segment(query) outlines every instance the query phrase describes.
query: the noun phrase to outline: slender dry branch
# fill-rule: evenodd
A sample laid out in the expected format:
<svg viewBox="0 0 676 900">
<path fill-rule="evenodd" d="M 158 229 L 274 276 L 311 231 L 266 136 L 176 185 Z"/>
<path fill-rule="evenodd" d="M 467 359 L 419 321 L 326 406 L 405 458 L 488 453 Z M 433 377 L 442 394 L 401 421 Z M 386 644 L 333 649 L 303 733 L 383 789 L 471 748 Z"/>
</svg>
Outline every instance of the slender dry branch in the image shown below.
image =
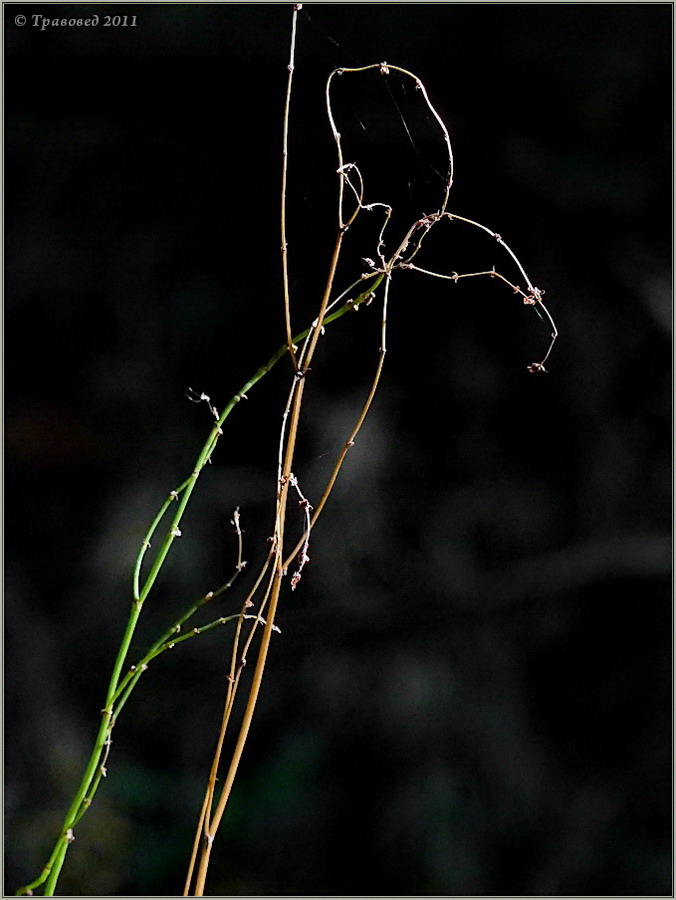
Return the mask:
<svg viewBox="0 0 676 900">
<path fill-rule="evenodd" d="M 295 53 L 297 22 L 297 15 L 303 4 L 297 4 L 293 6 L 289 60 L 287 84 L 283 123 L 282 175 L 280 222 L 283 285 L 285 319 L 287 347 L 295 367 L 297 367 L 294 345 L 292 335 L 288 262 L 288 250 L 286 216 L 288 164 L 288 141 L 290 118 L 290 111 L 293 77 L 295 66 Z"/>
<path fill-rule="evenodd" d="M 298 566 L 291 579 L 291 590 L 297 586 L 308 557 L 310 534 L 332 491 L 347 454 L 352 447 L 370 409 L 380 381 L 386 353 L 387 311 L 392 274 L 399 269 L 413 270 L 456 281 L 460 278 L 487 275 L 499 278 L 523 297 L 524 303 L 540 307 L 553 327 L 552 342 L 542 362 L 531 366 L 531 371 L 542 371 L 556 336 L 554 323 L 542 301 L 542 292 L 531 283 L 517 257 L 499 235 L 484 226 L 446 211 L 453 175 L 453 155 L 448 131 L 419 78 L 407 70 L 383 63 L 357 68 L 337 68 L 328 77 L 326 87 L 326 109 L 338 156 L 338 231 L 325 288 L 316 319 L 301 337 L 303 345 L 299 352 L 291 337 L 285 216 L 288 124 L 293 61 L 289 67 L 284 124 L 284 160 L 282 194 L 282 248 L 285 289 L 284 301 L 288 349 L 293 355 L 296 370 L 282 418 L 279 441 L 277 499 L 271 555 L 272 571 L 260 608 L 267 607 L 267 621 L 260 642 L 255 670 L 235 746 L 215 811 L 210 813 L 225 735 L 242 669 L 234 650 L 222 723 L 198 830 L 202 835 L 202 847 L 194 894 L 200 897 L 204 890 L 212 846 L 227 803 L 251 724 L 261 685 L 283 579 L 293 559 L 298 555 Z M 324 326 L 337 313 L 329 314 L 347 292 L 332 300 L 332 292 L 344 237 L 360 212 L 382 207 L 386 212 L 375 249 L 378 263 L 366 258 L 372 272 L 363 277 L 373 277 L 372 290 L 385 280 L 378 364 L 368 394 L 354 426 L 341 450 L 315 511 L 301 491 L 292 469 L 306 379 Z M 331 103 L 331 84 L 336 76 L 376 69 L 387 77 L 393 70 L 413 80 L 428 108 L 439 125 L 448 154 L 448 173 L 438 211 L 421 217 L 411 225 L 393 254 L 388 258 L 385 252 L 385 233 L 392 214 L 392 206 L 383 202 L 364 204 L 365 184 L 357 163 L 345 161 L 341 135 L 337 127 Z M 445 275 L 416 265 L 412 261 L 421 249 L 424 239 L 439 222 L 455 219 L 477 226 L 487 232 L 505 248 L 526 280 L 527 292 L 523 291 L 495 269 L 472 273 Z M 284 555 L 286 516 L 290 486 L 298 493 L 306 519 L 303 534 L 291 553 Z M 356 202 L 350 212 L 346 210 L 345 187 L 351 192 Z M 189 891 L 198 844 L 196 840 L 186 886 Z M 295 43 L 295 8 L 290 49 L 292 62 Z M 246 647 L 253 638 L 253 628 Z"/>
<path fill-rule="evenodd" d="M 187 390 L 190 400 L 206 403 L 215 422 L 189 477 L 166 498 L 146 534 L 134 565 L 132 609 L 114 666 L 94 750 L 49 862 L 37 880 L 19 891 L 25 893 L 44 883 L 46 895 L 53 893 L 69 846 L 74 838 L 72 828 L 87 810 L 106 770 L 112 730 L 120 713 L 150 661 L 172 647 L 229 621 L 236 621 L 225 699 L 183 893 L 203 896 L 213 844 L 231 792 L 251 726 L 262 683 L 272 635 L 283 582 L 295 557 L 298 563 L 290 578 L 290 590 L 297 588 L 307 561 L 311 534 L 371 408 L 381 380 L 386 353 L 388 304 L 394 272 L 408 270 L 449 281 L 486 276 L 500 279 L 550 326 L 550 343 L 541 361 L 528 367 L 531 372 L 543 372 L 559 332 L 542 298 L 545 293 L 533 284 L 517 256 L 498 233 L 474 220 L 446 211 L 454 176 L 454 162 L 449 132 L 419 78 L 406 69 L 383 62 L 355 68 L 338 68 L 328 75 L 325 90 L 326 111 L 337 154 L 337 230 L 325 284 L 314 321 L 305 331 L 293 338 L 287 232 L 287 198 L 290 116 L 296 45 L 297 17 L 302 4 L 293 6 L 283 125 L 280 221 L 285 342 L 267 363 L 259 368 L 220 414 L 206 394 Z M 218 589 L 203 596 L 153 644 L 144 657 L 122 674 L 141 611 L 181 530 L 179 526 L 201 472 L 211 459 L 227 417 L 253 386 L 288 352 L 294 367 L 279 435 L 274 521 L 269 552 L 237 615 L 222 617 L 178 636 L 183 625 L 203 606 L 228 588 L 244 567 L 238 509 L 232 518 L 238 535 L 238 554 L 235 575 Z M 387 202 L 365 202 L 366 186 L 358 163 L 345 160 L 343 142 L 332 108 L 331 89 L 336 76 L 375 72 L 388 79 L 394 72 L 413 81 L 421 99 L 437 123 L 446 150 L 448 169 L 436 212 L 419 216 L 409 227 L 392 254 L 386 248 L 386 235 L 394 210 Z M 314 510 L 293 471 L 305 391 L 318 343 L 325 333 L 325 326 L 362 305 L 369 305 L 381 283 L 383 287 L 378 361 L 367 395 Z M 428 235 L 440 224 L 458 221 L 487 233 L 506 252 L 526 283 L 523 289 L 493 267 L 474 272 L 440 272 L 414 263 Z M 384 211 L 372 258 L 362 257 L 369 270 L 338 295 L 334 296 L 337 271 L 349 230 L 361 212 Z M 258 636 L 256 659 L 245 706 L 219 793 L 218 789 L 225 740 L 248 656 Z M 304 514 L 303 533 L 290 553 L 287 546 L 287 516 L 290 491 L 294 491 Z M 141 573 L 152 540 L 166 518 L 170 523 L 144 578 Z M 343 299 L 366 281 L 365 288 L 354 298 Z"/>
</svg>

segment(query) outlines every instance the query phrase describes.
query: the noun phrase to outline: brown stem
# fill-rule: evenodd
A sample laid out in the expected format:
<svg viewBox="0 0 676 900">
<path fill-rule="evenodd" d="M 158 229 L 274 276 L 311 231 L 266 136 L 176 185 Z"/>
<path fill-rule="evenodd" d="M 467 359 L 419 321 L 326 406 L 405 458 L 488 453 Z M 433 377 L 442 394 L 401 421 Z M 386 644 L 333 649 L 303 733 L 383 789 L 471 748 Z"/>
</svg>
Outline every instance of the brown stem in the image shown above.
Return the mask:
<svg viewBox="0 0 676 900">
<path fill-rule="evenodd" d="M 204 840 L 196 882 L 194 896 L 203 896 L 213 842 L 227 804 L 247 738 L 260 690 L 285 568 L 283 562 L 283 548 L 286 510 L 305 382 L 304 376 L 314 355 L 332 290 L 344 235 L 342 229 L 337 236 L 325 289 L 318 315 L 307 345 L 294 389 L 282 471 L 281 483 L 278 489 L 277 521 L 275 531 L 275 566 L 266 619 L 248 699 L 228 771 L 215 812 L 207 828 L 203 832 Z"/>
<path fill-rule="evenodd" d="M 296 30 L 298 9 L 295 5 L 293 11 L 289 62 L 287 67 L 288 73 L 283 125 L 282 172 L 280 222 L 283 284 L 286 336 L 289 353 L 296 368 L 297 362 L 292 338 L 288 262 L 288 252 L 286 222 L 287 179 L 288 171 L 288 140 L 292 86 L 295 61 L 295 52 Z"/>
<path fill-rule="evenodd" d="M 385 350 L 381 347 L 379 360 L 374 378 L 367 398 L 363 406 L 357 421 L 345 443 L 339 455 L 323 493 L 312 515 L 310 523 L 310 530 L 313 528 L 325 505 L 332 491 L 347 454 L 353 445 L 368 413 L 378 387 L 385 357 Z M 294 549 L 284 562 L 284 568 L 288 567 L 300 550 L 304 542 L 304 537 L 299 540 Z"/>
</svg>

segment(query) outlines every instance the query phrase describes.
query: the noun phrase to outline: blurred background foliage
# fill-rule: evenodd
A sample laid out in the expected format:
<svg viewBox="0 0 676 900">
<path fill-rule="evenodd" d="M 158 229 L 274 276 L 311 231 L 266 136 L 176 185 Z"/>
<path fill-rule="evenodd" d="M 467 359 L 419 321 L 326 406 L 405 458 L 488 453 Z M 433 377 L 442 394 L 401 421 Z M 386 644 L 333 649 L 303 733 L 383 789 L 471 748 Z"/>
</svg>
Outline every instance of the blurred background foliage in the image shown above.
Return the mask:
<svg viewBox="0 0 676 900">
<path fill-rule="evenodd" d="M 324 80 L 333 66 L 389 61 L 417 72 L 450 129 L 457 165 L 450 209 L 499 230 L 545 295 L 562 334 L 545 377 L 527 375 L 547 344 L 547 329 L 505 289 L 477 278 L 455 286 L 404 273 L 394 281 L 383 388 L 314 536 L 301 587 L 284 595 L 262 697 L 211 869 L 211 894 L 668 894 L 671 890 L 670 334 L 671 324 L 671 4 L 308 4 L 300 15 L 291 143 L 290 226 L 293 313 L 299 329 L 313 316 L 330 256 L 335 206 L 335 157 L 323 105 Z M 287 5 L 5 5 L 6 327 L 5 353 L 6 523 L 6 891 L 33 878 L 44 863 L 89 751 L 114 654 L 128 611 L 132 565 L 146 525 L 167 493 L 187 476 L 211 422 L 207 408 L 186 401 L 186 387 L 206 392 L 219 408 L 283 340 L 278 220 L 281 127 L 290 16 Z M 75 894 L 180 893 L 224 694 L 229 635 L 223 630 L 192 641 L 152 665 L 115 731 L 108 777 L 69 854 L 60 890 Z M 240 505 L 250 574 L 267 551 L 277 438 L 289 370 L 281 367 L 236 408 L 137 636 L 137 655 L 188 602 L 229 578 L 236 558 L 231 513 Z M 365 78 L 340 84 L 335 98 L 348 158 L 363 162 L 369 201 L 395 198 L 406 216 L 436 207 L 444 152 L 412 89 L 399 79 Z M 379 316 L 373 307 L 333 326 L 311 372 L 296 471 L 306 496 L 314 501 L 363 399 L 377 357 Z M 431 239 L 420 264 L 446 272 L 492 267 L 514 274 L 495 242 L 455 224 Z M 136 28 L 33 28 L 30 16 L 81 17 L 95 13 L 138 17 Z M 347 285 L 373 253 L 371 219 L 351 237 L 340 277 Z M 240 583 L 215 614 L 236 610 L 245 585 Z"/>
</svg>

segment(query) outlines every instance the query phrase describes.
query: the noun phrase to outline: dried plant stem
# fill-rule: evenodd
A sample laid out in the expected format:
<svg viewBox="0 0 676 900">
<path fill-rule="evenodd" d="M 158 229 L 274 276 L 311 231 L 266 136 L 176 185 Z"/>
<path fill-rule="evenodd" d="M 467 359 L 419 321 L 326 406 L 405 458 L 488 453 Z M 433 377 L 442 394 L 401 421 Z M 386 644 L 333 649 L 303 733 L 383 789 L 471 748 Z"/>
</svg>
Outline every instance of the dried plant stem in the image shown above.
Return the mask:
<svg viewBox="0 0 676 900">
<path fill-rule="evenodd" d="M 419 78 L 408 70 L 382 62 L 357 68 L 338 68 L 328 76 L 325 93 L 327 115 L 338 155 L 337 233 L 324 290 L 314 322 L 300 334 L 292 338 L 291 308 L 287 230 L 288 145 L 298 10 L 302 4 L 294 5 L 283 126 L 281 205 L 280 216 L 285 342 L 267 362 L 258 368 L 220 414 L 207 396 L 189 391 L 190 399 L 206 402 L 215 422 L 188 478 L 167 496 L 153 520 L 140 547 L 133 570 L 131 610 L 110 677 L 100 726 L 86 768 L 50 858 L 37 879 L 17 892 L 25 895 L 44 884 L 47 897 L 53 895 L 70 844 L 74 839 L 73 828 L 87 811 L 106 772 L 112 730 L 125 704 L 152 660 L 180 643 L 230 622 L 236 623 L 224 706 L 183 893 L 188 896 L 194 879 L 194 896 L 203 896 L 214 839 L 221 823 L 251 726 L 260 691 L 276 617 L 282 584 L 292 560 L 300 553 L 298 570 L 291 579 L 291 589 L 296 587 L 306 560 L 310 535 L 329 498 L 347 456 L 366 419 L 380 383 L 386 352 L 387 313 L 392 276 L 397 269 L 410 270 L 449 281 L 481 276 L 498 277 L 551 326 L 550 343 L 542 360 L 528 367 L 531 372 L 542 372 L 559 333 L 542 297 L 544 292 L 533 285 L 518 258 L 498 233 L 469 218 L 446 212 L 455 169 L 449 133 Z M 183 517 L 199 478 L 222 436 L 224 423 L 240 400 L 288 353 L 292 360 L 294 371 L 280 431 L 274 526 L 269 553 L 238 613 L 221 617 L 179 635 L 182 628 L 202 607 L 228 589 L 245 566 L 238 510 L 233 520 L 238 536 L 238 552 L 234 575 L 219 588 L 202 596 L 122 675 L 143 607 L 154 587 L 175 540 L 180 536 Z M 412 80 L 440 129 L 448 156 L 448 171 L 438 211 L 421 217 L 410 226 L 394 253 L 386 252 L 385 235 L 393 210 L 387 203 L 364 203 L 365 184 L 357 164 L 345 161 L 341 135 L 336 125 L 331 102 L 331 85 L 337 76 L 374 70 L 387 78 L 393 71 Z M 383 281 L 381 335 L 378 361 L 365 401 L 340 452 L 314 511 L 303 494 L 293 469 L 305 387 L 318 342 L 328 324 L 370 302 Z M 458 220 L 490 235 L 509 255 L 527 284 L 525 290 L 494 269 L 447 275 L 413 263 L 428 234 L 441 222 Z M 332 299 L 344 238 L 360 211 L 385 210 L 375 252 L 378 262 L 365 259 L 371 271 L 361 276 L 347 290 Z M 225 741 L 248 652 L 263 626 L 247 700 L 221 791 L 216 801 L 217 783 Z M 297 492 L 306 515 L 304 533 L 290 554 L 285 546 L 287 513 L 290 486 Z M 159 528 L 169 518 L 169 525 L 144 578 L 142 574 L 145 557 Z M 354 297 L 341 301 L 363 283 L 365 287 Z M 355 208 L 346 210 L 345 187 Z M 260 591 L 257 612 L 248 613 Z"/>
<path fill-rule="evenodd" d="M 17 894 L 30 894 L 44 883 L 46 896 L 52 896 L 70 844 L 73 840 L 72 829 L 88 809 L 101 776 L 100 767 L 107 739 L 121 709 L 145 670 L 144 666 L 155 656 L 162 645 L 169 649 L 170 638 L 200 608 L 228 588 L 234 579 L 198 601 L 151 647 L 146 658 L 139 660 L 132 675 L 131 669 L 121 680 L 121 675 L 143 606 L 148 597 L 163 566 L 174 540 L 180 536 L 180 526 L 185 509 L 200 473 L 210 458 L 222 433 L 222 427 L 235 407 L 247 394 L 288 352 L 289 347 L 284 343 L 264 365 L 260 366 L 231 399 L 217 419 L 199 455 L 191 475 L 168 495 L 152 522 L 144 538 L 134 566 L 133 579 L 133 602 L 120 647 L 115 660 L 104 704 L 104 716 L 80 784 L 66 816 L 60 833 L 49 859 L 37 878 L 19 889 Z M 369 286 L 323 319 L 324 326 L 336 321 L 349 312 L 369 302 L 372 294 L 380 282 L 380 275 L 373 273 L 353 283 L 352 288 L 365 281 Z M 145 581 L 141 587 L 141 568 L 154 536 L 169 510 L 181 497 L 181 502 L 170 524 L 158 554 Z M 311 326 L 293 338 L 293 344 L 299 344 L 317 329 Z M 218 620 L 217 624 L 226 624 L 236 616 Z M 111 711 L 111 702 L 120 704 Z M 238 565 L 241 563 L 241 539 Z"/>
<path fill-rule="evenodd" d="M 283 132 L 281 200 L 280 223 L 283 285 L 285 322 L 287 341 L 287 347 L 295 367 L 297 367 L 291 323 L 288 260 L 288 251 L 286 217 L 288 165 L 288 140 L 290 117 L 290 110 L 293 76 L 295 65 L 295 51 L 297 20 L 298 11 L 303 4 L 297 4 L 293 6 L 288 73 L 283 122 Z"/>
<path fill-rule="evenodd" d="M 205 808 L 197 828 L 203 839 L 194 895 L 203 896 L 213 843 L 228 800 L 250 728 L 261 685 L 283 578 L 294 557 L 300 552 L 300 565 L 291 582 L 292 590 L 296 585 L 306 559 L 309 536 L 332 491 L 341 468 L 370 409 L 381 377 L 386 351 L 387 307 L 392 274 L 398 268 L 427 271 L 411 263 L 432 227 L 446 217 L 450 220 L 454 218 L 476 225 L 473 221 L 445 213 L 453 177 L 453 158 L 448 131 L 429 99 L 422 82 L 407 70 L 382 63 L 359 68 L 334 70 L 327 79 L 326 94 L 327 112 L 337 150 L 339 166 L 338 219 L 339 228 L 326 287 L 317 318 L 301 338 L 305 342 L 296 363 L 296 376 L 283 417 L 278 474 L 278 500 L 274 535 L 275 557 L 271 588 L 264 601 L 267 606 L 267 622 L 261 640 L 255 669 L 239 731 L 224 783 L 213 817 L 209 813 L 225 732 L 239 678 L 229 684 L 220 734 L 210 776 Z M 306 376 L 325 322 L 331 321 L 329 302 L 344 236 L 360 211 L 382 206 L 387 212 L 379 235 L 377 250 L 380 266 L 367 259 L 375 271 L 370 293 L 385 279 L 380 351 L 374 378 L 357 420 L 341 451 L 315 510 L 310 517 L 308 502 L 301 493 L 292 470 L 298 426 Z M 448 153 L 448 174 L 439 211 L 415 221 L 388 261 L 384 253 L 384 233 L 393 209 L 385 203 L 364 204 L 364 181 L 355 163 L 345 163 L 340 132 L 336 125 L 331 104 L 331 84 L 334 77 L 349 72 L 363 72 L 377 68 L 385 76 L 393 70 L 413 79 L 440 127 Z M 285 519 L 289 484 L 296 486 L 306 510 L 306 529 L 293 551 L 284 558 Z M 495 275 L 524 296 L 524 302 L 541 304 L 541 292 L 531 284 L 516 256 L 497 234 L 480 225 L 505 247 L 526 279 L 529 293 L 525 295 L 506 278 L 495 271 L 449 276 L 455 279 L 481 274 Z M 348 215 L 345 210 L 345 185 L 352 193 L 357 204 Z M 285 306 L 287 322 L 287 340 L 290 333 L 288 294 L 285 289 Z M 186 883 L 186 895 L 189 890 L 194 863 L 194 854 Z M 283 239 L 283 268 L 287 279 L 286 243 Z M 357 181 L 356 186 L 350 176 L 354 171 Z M 285 123 L 288 119 L 288 92 Z M 361 294 L 359 300 L 366 302 L 365 294 Z"/>
<path fill-rule="evenodd" d="M 203 802 L 193 844 L 189 865 L 183 892 L 184 897 L 189 895 L 190 887 L 192 882 L 195 864 L 203 831 L 204 824 L 211 796 L 209 788 L 207 788 Z"/>
<path fill-rule="evenodd" d="M 386 354 L 385 337 L 386 320 L 383 316 L 383 324 L 382 339 L 376 371 L 369 392 L 355 424 L 340 452 L 322 495 L 311 517 L 308 531 L 312 530 L 322 512 L 334 486 L 347 455 L 355 444 L 357 436 L 362 427 L 370 409 L 379 385 Z M 285 570 L 301 550 L 307 539 L 304 535 L 285 560 L 284 566 Z"/>
<path fill-rule="evenodd" d="M 339 161 L 339 171 L 344 165 L 341 135 L 336 125 L 330 98 L 331 86 L 333 78 L 345 74 L 361 73 L 378 69 L 382 75 L 388 76 L 391 71 L 395 71 L 413 80 L 421 94 L 428 108 L 440 127 L 445 144 L 448 158 L 448 168 L 443 197 L 440 207 L 439 214 L 446 209 L 454 175 L 454 161 L 450 137 L 446 126 L 438 112 L 430 101 L 424 83 L 414 74 L 406 69 L 384 62 L 360 67 L 341 67 L 331 72 L 326 84 L 326 104 L 328 117 L 330 125 L 338 151 Z M 342 211 L 342 190 L 341 188 L 340 201 L 340 208 Z"/>
<path fill-rule="evenodd" d="M 242 559 L 242 543 L 237 510 L 234 517 L 238 535 L 238 557 L 234 575 L 225 585 L 197 601 L 150 649 L 137 665 L 131 667 L 125 678 L 120 681 L 121 670 L 140 614 L 142 602 L 135 601 L 113 669 L 101 722 L 85 772 L 65 818 L 61 833 L 48 862 L 36 880 L 20 889 L 19 893 L 30 893 L 41 884 L 45 884 L 45 897 L 53 895 L 70 844 L 74 839 L 73 829 L 89 808 L 102 778 L 106 775 L 105 765 L 110 748 L 112 731 L 127 700 L 147 667 L 149 662 L 174 645 L 233 620 L 237 616 L 223 617 L 179 638 L 175 637 L 182 623 L 206 602 L 229 588 L 245 565 Z M 157 519 L 152 526 L 156 527 Z"/>
<path fill-rule="evenodd" d="M 342 245 L 344 232 L 341 227 L 337 235 L 326 284 L 317 318 L 309 335 L 309 339 L 301 357 L 300 365 L 292 391 L 292 400 L 281 479 L 279 485 L 274 539 L 275 549 L 274 574 L 266 613 L 267 619 L 261 639 L 249 694 L 235 745 L 227 773 L 214 815 L 210 818 L 207 803 L 207 812 L 203 822 L 203 841 L 195 887 L 194 896 L 203 896 L 213 842 L 221 821 L 234 781 L 248 735 L 260 690 L 285 569 L 283 562 L 283 549 L 288 495 L 305 384 L 305 376 L 312 360 L 322 329 L 334 282 Z M 226 698 L 226 717 L 231 706 Z M 219 735 L 218 757 L 222 746 L 222 740 Z"/>
</svg>

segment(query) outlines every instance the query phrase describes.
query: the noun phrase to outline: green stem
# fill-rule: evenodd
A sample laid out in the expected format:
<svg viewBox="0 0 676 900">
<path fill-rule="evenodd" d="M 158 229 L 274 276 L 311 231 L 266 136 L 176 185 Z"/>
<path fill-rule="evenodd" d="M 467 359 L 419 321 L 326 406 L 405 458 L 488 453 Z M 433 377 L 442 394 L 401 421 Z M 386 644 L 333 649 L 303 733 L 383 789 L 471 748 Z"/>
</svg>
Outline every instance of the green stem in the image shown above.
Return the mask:
<svg viewBox="0 0 676 900">
<path fill-rule="evenodd" d="M 200 627 L 195 628 L 178 638 L 172 637 L 175 627 L 162 637 L 128 674 L 120 685 L 116 694 L 114 711 L 110 721 L 109 735 L 119 718 L 121 712 L 129 697 L 143 674 L 147 669 L 148 663 L 176 645 L 190 639 L 233 621 L 240 619 L 240 613 L 225 617 L 221 617 Z M 75 827 L 92 803 L 100 782 L 105 775 L 104 767 L 105 759 L 99 764 L 94 778 L 91 784 L 71 827 Z M 204 603 L 200 600 L 184 618 L 188 618 Z M 258 618 L 253 615 L 246 615 L 242 618 Z M 108 742 L 104 741 L 104 748 Z"/>
<path fill-rule="evenodd" d="M 54 892 L 69 845 L 73 838 L 72 829 L 90 785 L 94 778 L 98 769 L 101 757 L 109 732 L 110 713 L 104 712 L 104 716 L 99 729 L 93 750 L 88 763 L 84 776 L 65 819 L 62 831 L 50 861 L 51 865 L 43 871 L 44 878 L 38 879 L 34 886 L 39 885 L 46 877 L 45 896 L 53 896 Z M 28 893 L 27 889 L 23 888 L 19 893 Z"/>
<path fill-rule="evenodd" d="M 170 505 L 187 486 L 188 479 L 183 484 L 170 493 L 169 497 L 165 501 L 149 528 L 137 557 L 134 568 L 133 583 L 133 595 L 135 600 L 138 600 L 140 592 L 139 585 L 140 572 L 144 556 L 146 552 L 151 546 L 150 542 L 156 530 Z"/>
<path fill-rule="evenodd" d="M 247 392 L 266 375 L 289 350 L 288 344 L 283 344 L 269 360 L 266 364 L 260 367 L 254 374 L 230 400 L 216 422 L 199 456 L 192 474 L 165 502 L 149 530 L 149 536 L 153 533 L 172 501 L 181 492 L 182 496 L 176 513 L 161 547 L 153 563 L 142 590 L 137 593 L 141 603 L 146 599 L 162 567 L 174 539 L 180 535 L 179 525 L 200 473 L 210 458 L 222 431 L 222 426 L 236 405 L 247 396 Z M 335 321 L 351 310 L 355 309 L 367 301 L 385 277 L 383 273 L 373 273 L 374 281 L 353 300 L 348 300 L 334 312 L 324 317 L 322 321 L 323 326 Z M 293 338 L 293 343 L 297 344 L 304 340 L 313 330 L 312 326 Z M 136 566 L 140 572 L 140 560 L 148 542 L 147 536 Z"/>
<path fill-rule="evenodd" d="M 222 432 L 222 426 L 236 405 L 256 383 L 262 379 L 291 348 L 284 343 L 264 365 L 259 368 L 230 401 L 216 422 L 200 453 L 192 473 L 165 501 L 151 524 L 135 562 L 133 581 L 133 604 L 119 650 L 116 657 L 107 691 L 103 719 L 83 777 L 64 821 L 62 829 L 48 862 L 37 879 L 17 891 L 17 895 L 28 894 L 44 883 L 46 896 L 53 896 L 69 846 L 73 839 L 72 829 L 89 807 L 103 774 L 101 767 L 101 758 L 116 719 L 144 670 L 143 665 L 169 648 L 169 637 L 206 601 L 203 597 L 155 643 L 134 672 L 129 672 L 120 683 L 120 678 L 143 606 L 161 570 L 174 539 L 180 535 L 179 526 L 200 473 L 210 458 Z M 180 497 L 180 502 L 164 540 L 152 564 L 142 588 L 140 586 L 140 575 L 143 560 L 152 538 L 171 505 Z M 322 318 L 322 326 L 327 325 L 367 302 L 384 278 L 384 273 L 374 273 L 368 280 L 368 287 L 353 300 L 349 300 L 332 313 Z M 302 342 L 314 330 L 312 325 L 292 339 L 294 344 Z M 218 620 L 198 629 L 203 632 L 238 616 Z M 171 642 L 177 643 L 195 635 L 191 633 Z M 227 585 L 213 595 L 226 589 Z"/>
</svg>

